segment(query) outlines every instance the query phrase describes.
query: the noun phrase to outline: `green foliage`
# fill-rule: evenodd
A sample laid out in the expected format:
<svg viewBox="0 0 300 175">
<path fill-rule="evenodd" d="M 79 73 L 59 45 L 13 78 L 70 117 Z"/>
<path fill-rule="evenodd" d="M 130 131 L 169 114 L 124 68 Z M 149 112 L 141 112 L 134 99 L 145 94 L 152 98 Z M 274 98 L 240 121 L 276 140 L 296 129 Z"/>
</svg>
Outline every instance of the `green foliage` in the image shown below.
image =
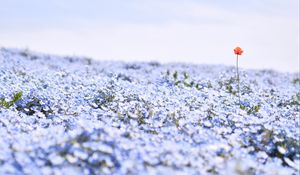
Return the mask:
<svg viewBox="0 0 300 175">
<path fill-rule="evenodd" d="M 177 128 L 180 126 L 179 123 L 179 119 L 177 117 L 175 120 L 175 124 Z"/>
<path fill-rule="evenodd" d="M 299 106 L 300 104 L 300 93 L 296 93 L 296 95 L 292 96 L 292 98 L 288 100 L 282 101 L 276 106 L 280 107 L 295 106 Z"/>
<path fill-rule="evenodd" d="M 23 94 L 23 92 L 21 91 L 19 92 L 15 94 L 14 94 L 12 102 L 15 103 L 20 100 Z"/>
<path fill-rule="evenodd" d="M 23 92 L 21 91 L 16 93 L 13 95 L 13 96 L 12 100 L 8 102 L 7 101 L 6 102 L 4 98 L 0 98 L 0 107 L 3 106 L 1 107 L 9 108 L 19 101 L 19 99 L 20 101 L 23 94 Z"/>
<path fill-rule="evenodd" d="M 257 111 L 258 113 L 260 109 L 260 105 L 256 105 L 250 109 L 254 110 L 253 111 L 257 113 Z"/>
<path fill-rule="evenodd" d="M 241 146 L 247 148 L 254 148 L 252 152 L 257 152 L 262 151 L 266 153 L 271 158 L 277 158 L 282 160 L 282 164 L 285 166 L 290 166 L 287 161 L 296 159 L 300 152 L 300 144 L 299 140 L 290 137 L 286 134 L 282 132 L 275 132 L 262 126 L 262 129 L 261 129 L 254 133 L 249 133 L 244 136 L 244 139 L 248 141 L 246 142 L 240 142 L 244 145 Z M 280 149 L 278 148 L 280 148 L 284 150 L 284 152 L 280 151 Z M 268 149 L 274 147 L 276 149 Z M 256 139 L 259 138 L 261 139 Z"/>
<path fill-rule="evenodd" d="M 140 112 L 142 111 L 137 110 L 135 115 L 138 117 L 135 119 L 138 123 L 138 125 L 142 125 L 146 124 L 146 122 L 145 117 L 147 116 L 145 116 Z"/>
<path fill-rule="evenodd" d="M 229 94 L 237 95 L 238 91 L 236 89 L 235 91 L 232 85 L 236 82 L 236 79 L 233 77 L 230 78 L 223 81 L 220 81 L 219 84 L 221 88 L 224 87 L 225 87 L 226 92 L 231 93 Z"/>
<path fill-rule="evenodd" d="M 186 72 L 178 73 L 180 72 L 176 71 L 173 73 L 172 73 L 168 70 L 167 69 L 166 76 L 167 78 L 171 77 L 170 79 L 172 80 L 175 86 L 178 86 L 182 84 L 183 86 L 191 88 L 195 87 L 197 90 L 201 90 L 203 88 L 197 83 L 195 83 L 195 81 L 191 79 L 189 74 Z M 208 88 L 210 88 L 212 87 L 210 81 L 208 84 Z"/>
<path fill-rule="evenodd" d="M 211 120 L 216 116 L 215 109 L 216 108 L 212 105 L 209 105 L 211 106 L 207 109 L 206 113 L 207 111 L 207 115 L 206 119 Z"/>
<path fill-rule="evenodd" d="M 116 94 L 116 84 L 112 81 L 110 81 L 108 85 L 99 89 L 95 95 L 94 93 L 94 97 L 87 99 L 90 106 L 95 109 L 99 109 L 98 108 L 103 110 L 112 109 L 110 106 L 111 106 L 111 103 L 115 100 Z M 114 112 L 117 112 L 115 109 Z"/>
<path fill-rule="evenodd" d="M 183 73 L 184 77 L 185 80 L 189 78 L 189 76 L 187 72 L 185 72 Z"/>
<path fill-rule="evenodd" d="M 292 99 L 290 101 L 290 105 L 300 105 L 300 93 L 296 93 L 296 95 L 292 97 Z"/>
<path fill-rule="evenodd" d="M 201 90 L 201 88 L 199 84 L 196 84 L 195 88 L 198 90 Z"/>
<path fill-rule="evenodd" d="M 296 100 L 299 101 L 300 101 L 300 93 L 296 93 Z"/>
<path fill-rule="evenodd" d="M 98 108 L 102 109 L 107 108 L 107 105 L 111 103 L 115 99 L 115 95 L 113 91 L 111 91 L 108 89 L 102 89 L 104 90 L 99 90 L 97 95 L 95 97 L 93 101 L 95 105 L 92 105 L 93 108 Z"/>
<path fill-rule="evenodd" d="M 187 87 L 192 87 L 192 83 L 184 82 L 182 83 Z"/>
<path fill-rule="evenodd" d="M 145 116 L 139 115 L 138 118 L 138 123 L 139 125 L 146 124 L 144 117 Z"/>
<path fill-rule="evenodd" d="M 296 78 L 294 79 L 293 80 L 293 84 L 295 84 L 299 83 L 300 85 L 300 78 Z"/>
<path fill-rule="evenodd" d="M 181 82 L 182 81 L 177 81 L 176 80 L 175 85 L 179 85 Z"/>
<path fill-rule="evenodd" d="M 7 108 L 11 107 L 10 106 L 10 103 L 5 101 L 2 97 L 0 100 L 0 106 Z"/>
<path fill-rule="evenodd" d="M 240 109 L 245 110 L 246 110 L 246 106 L 242 105 L 240 105 Z"/>
<path fill-rule="evenodd" d="M 155 135 L 158 135 L 158 132 L 154 130 L 149 130 L 144 132 Z"/>
<path fill-rule="evenodd" d="M 240 93 L 237 87 L 236 89 L 235 86 L 233 85 L 235 85 L 237 81 L 234 77 L 230 77 L 229 79 L 226 79 L 218 82 L 221 88 L 224 88 L 226 92 L 231 94 L 235 96 L 238 96 L 238 93 L 245 94 L 249 94 L 253 92 L 253 91 L 248 85 L 244 84 L 243 83 L 241 87 L 240 85 L 240 91 L 241 89 Z"/>
<path fill-rule="evenodd" d="M 232 94 L 235 95 L 237 94 L 237 91 L 234 91 L 232 85 L 231 84 L 227 84 L 225 87 L 227 92 Z"/>
<path fill-rule="evenodd" d="M 176 70 L 173 74 L 174 81 L 175 80 L 177 80 L 178 76 L 178 72 Z"/>
<path fill-rule="evenodd" d="M 37 98 L 39 97 L 31 96 L 27 96 L 26 99 L 26 103 L 23 103 L 23 104 L 16 107 L 17 110 L 26 114 L 27 115 L 33 115 L 37 112 L 41 112 L 43 114 L 47 117 L 53 113 L 54 112 L 51 108 L 51 107 L 45 99 L 44 100 Z M 63 110 L 58 110 L 61 111 Z"/>
<path fill-rule="evenodd" d="M 170 71 L 168 69 L 166 73 L 167 75 L 168 77 L 170 75 Z"/>
<path fill-rule="evenodd" d="M 240 109 L 247 111 L 247 113 L 248 115 L 258 113 L 260 109 L 260 105 L 256 105 L 249 107 L 245 106 L 241 104 L 240 107 Z"/>
</svg>

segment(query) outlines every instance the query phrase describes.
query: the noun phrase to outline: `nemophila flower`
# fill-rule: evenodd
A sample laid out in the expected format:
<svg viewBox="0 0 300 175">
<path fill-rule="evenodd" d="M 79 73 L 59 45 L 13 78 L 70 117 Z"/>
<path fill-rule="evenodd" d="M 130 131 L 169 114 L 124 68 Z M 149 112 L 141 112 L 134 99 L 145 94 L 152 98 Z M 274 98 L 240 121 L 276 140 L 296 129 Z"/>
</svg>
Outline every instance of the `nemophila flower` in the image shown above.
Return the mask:
<svg viewBox="0 0 300 175">
<path fill-rule="evenodd" d="M 238 82 L 238 91 L 239 105 L 241 105 L 240 98 L 240 87 L 239 76 L 238 61 L 238 56 L 241 55 L 242 55 L 243 51 L 240 47 L 236 47 L 234 50 L 234 53 L 237 55 L 236 64 L 237 80 Z"/>
<path fill-rule="evenodd" d="M 237 110 L 238 101 L 235 68 L 233 78 L 228 79 L 228 73 L 233 68 L 225 66 L 216 66 L 184 64 L 162 64 L 155 67 L 149 63 L 128 63 L 113 61 L 92 61 L 88 67 L 86 58 L 72 57 L 66 59 L 60 56 L 36 54 L 30 51 L 24 54 L 16 49 L 0 49 L 0 170 L 0 174 L 29 174 L 28 169 L 34 174 L 84 174 L 126 174 L 122 172 L 132 172 L 136 174 L 169 174 L 173 172 L 177 174 L 209 174 L 211 169 L 216 175 L 224 171 L 234 175 L 238 167 L 241 174 L 249 174 L 249 168 L 255 174 L 268 174 L 271 166 L 273 174 L 299 174 L 299 126 L 295 122 L 295 118 L 299 112 L 300 90 L 290 81 L 296 78 L 294 74 L 289 74 L 259 70 L 245 70 L 250 77 L 246 87 L 241 87 L 241 109 Z M 187 166 L 187 162 L 192 162 L 200 157 L 205 157 L 207 163 L 198 163 L 194 166 Z M 225 156 L 227 161 L 222 161 L 211 155 Z M 239 165 L 242 154 L 242 160 L 248 164 Z M 235 57 L 234 47 L 229 52 Z M 271 82 L 280 82 L 269 87 Z M 34 55 L 37 60 L 27 58 Z M 237 95 L 230 98 L 231 93 Z M 176 159 L 166 155 L 174 155 Z M 171 164 L 176 166 L 160 166 Z M 224 138 L 231 139 L 220 139 L 220 135 Z M 170 145 L 176 148 L 170 149 Z"/>
</svg>

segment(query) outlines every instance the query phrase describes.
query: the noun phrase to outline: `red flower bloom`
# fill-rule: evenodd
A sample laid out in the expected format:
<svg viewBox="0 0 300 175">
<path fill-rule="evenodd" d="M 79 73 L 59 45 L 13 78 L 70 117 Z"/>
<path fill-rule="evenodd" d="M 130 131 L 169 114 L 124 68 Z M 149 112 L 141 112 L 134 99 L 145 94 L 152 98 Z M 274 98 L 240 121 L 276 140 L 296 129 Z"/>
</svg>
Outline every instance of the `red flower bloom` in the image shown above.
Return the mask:
<svg viewBox="0 0 300 175">
<path fill-rule="evenodd" d="M 236 47 L 234 50 L 234 53 L 237 55 L 242 55 L 243 51 L 240 47 Z"/>
</svg>

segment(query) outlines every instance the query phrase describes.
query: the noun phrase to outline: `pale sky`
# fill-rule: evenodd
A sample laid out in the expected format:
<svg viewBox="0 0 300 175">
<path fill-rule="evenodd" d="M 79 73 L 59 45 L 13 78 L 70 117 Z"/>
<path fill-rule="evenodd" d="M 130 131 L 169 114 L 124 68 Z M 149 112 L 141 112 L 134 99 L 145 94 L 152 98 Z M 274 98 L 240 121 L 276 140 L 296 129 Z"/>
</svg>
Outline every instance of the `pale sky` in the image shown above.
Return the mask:
<svg viewBox="0 0 300 175">
<path fill-rule="evenodd" d="M 258 69 L 265 68 L 288 72 L 299 72 L 299 0 L 241 0 L 236 2 L 232 0 L 215 1 L 207 0 L 200 1 L 194 0 L 91 0 L 48 0 L 0 0 L 0 47 L 25 48 L 35 51 L 61 55 L 71 55 L 86 56 L 101 60 L 144 61 L 177 62 L 188 62 L 195 63 L 235 65 L 235 57 L 232 49 L 237 46 L 244 48 L 244 53 L 240 60 L 240 67 Z"/>
</svg>

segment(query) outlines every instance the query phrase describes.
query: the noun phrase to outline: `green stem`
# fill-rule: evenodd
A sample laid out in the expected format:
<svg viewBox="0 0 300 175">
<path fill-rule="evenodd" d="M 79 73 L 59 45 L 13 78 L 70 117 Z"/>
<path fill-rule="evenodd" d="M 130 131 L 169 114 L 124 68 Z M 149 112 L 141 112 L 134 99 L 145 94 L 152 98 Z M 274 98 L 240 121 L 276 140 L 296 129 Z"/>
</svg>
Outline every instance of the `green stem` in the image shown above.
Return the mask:
<svg viewBox="0 0 300 175">
<path fill-rule="evenodd" d="M 240 94 L 240 86 L 239 75 L 238 62 L 238 56 L 237 54 L 236 65 L 237 78 L 238 86 L 238 93 L 239 105 L 241 105 Z"/>
</svg>

